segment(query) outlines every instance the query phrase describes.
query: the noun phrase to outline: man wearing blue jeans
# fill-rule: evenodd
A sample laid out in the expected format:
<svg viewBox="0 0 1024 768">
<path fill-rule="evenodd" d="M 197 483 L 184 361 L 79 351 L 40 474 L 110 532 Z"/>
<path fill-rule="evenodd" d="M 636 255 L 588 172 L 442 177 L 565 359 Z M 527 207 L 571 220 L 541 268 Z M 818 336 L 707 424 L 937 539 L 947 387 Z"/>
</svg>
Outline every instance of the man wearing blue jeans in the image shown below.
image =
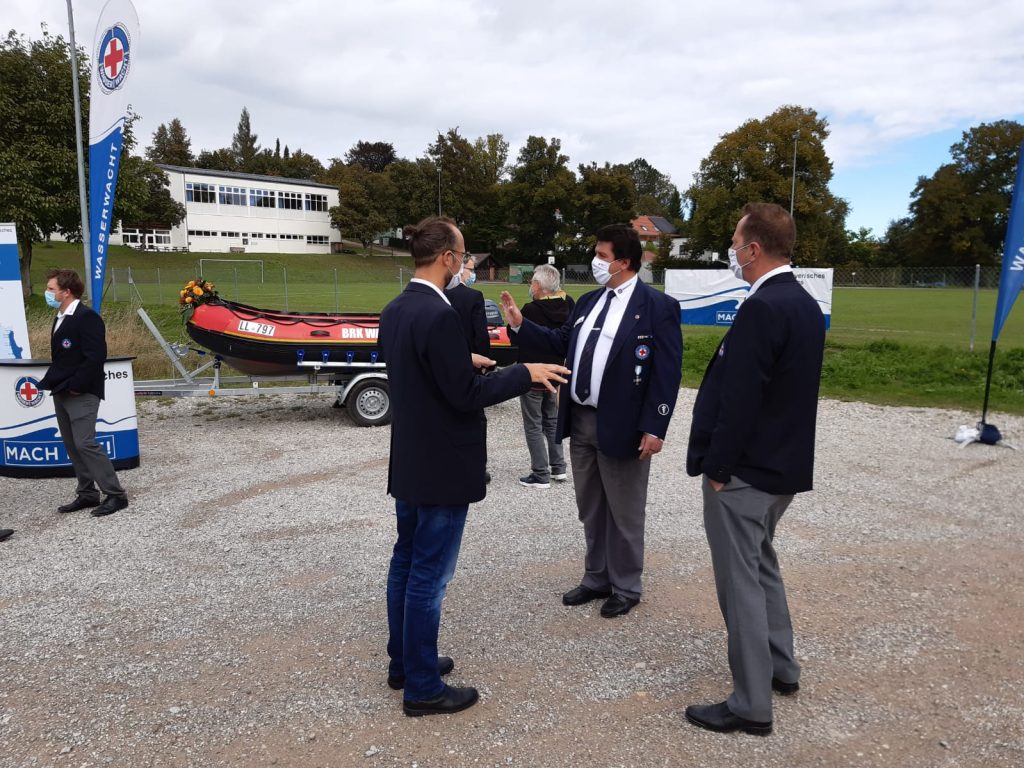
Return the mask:
<svg viewBox="0 0 1024 768">
<path fill-rule="evenodd" d="M 405 230 L 415 264 L 415 275 L 405 290 L 384 309 L 380 321 L 379 343 L 387 368 L 392 408 L 388 493 L 395 498 L 397 533 L 387 581 L 389 687 L 404 690 L 403 711 L 410 716 L 459 712 L 479 700 L 476 688 L 447 686 L 440 678 L 454 669 L 453 659 L 438 656 L 437 645 L 442 599 L 455 569 L 469 504 L 485 498 L 486 428 L 483 408 L 526 392 L 532 384 L 562 383 L 567 369 L 558 365 L 536 364 L 512 366 L 486 376 L 477 376 L 474 369 L 493 365 L 494 361 L 471 352 L 458 316 L 443 291 L 461 271 L 466 254 L 463 235 L 449 218 L 431 217 Z"/>
</svg>

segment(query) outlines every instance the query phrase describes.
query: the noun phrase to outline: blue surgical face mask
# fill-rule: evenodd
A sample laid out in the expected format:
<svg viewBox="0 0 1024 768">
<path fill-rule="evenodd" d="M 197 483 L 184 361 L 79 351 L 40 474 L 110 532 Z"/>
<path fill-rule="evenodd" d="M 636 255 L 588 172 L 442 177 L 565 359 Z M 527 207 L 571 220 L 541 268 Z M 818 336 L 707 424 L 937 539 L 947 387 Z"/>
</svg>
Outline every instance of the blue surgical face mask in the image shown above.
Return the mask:
<svg viewBox="0 0 1024 768">
<path fill-rule="evenodd" d="M 56 298 L 55 292 L 49 291 L 45 291 L 44 296 L 46 302 L 48 306 L 55 309 L 59 309 L 60 303 Z"/>
<path fill-rule="evenodd" d="M 475 272 L 470 272 L 469 276 L 466 278 L 465 283 L 467 285 L 473 285 L 476 281 L 476 276 Z"/>
</svg>

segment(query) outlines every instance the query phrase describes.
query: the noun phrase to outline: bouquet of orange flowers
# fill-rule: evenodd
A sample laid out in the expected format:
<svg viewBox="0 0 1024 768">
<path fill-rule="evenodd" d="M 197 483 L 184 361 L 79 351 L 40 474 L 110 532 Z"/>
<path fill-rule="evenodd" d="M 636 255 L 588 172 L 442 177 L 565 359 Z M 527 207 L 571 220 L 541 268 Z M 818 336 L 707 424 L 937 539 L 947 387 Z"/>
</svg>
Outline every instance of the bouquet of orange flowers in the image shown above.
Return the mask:
<svg viewBox="0 0 1024 768">
<path fill-rule="evenodd" d="M 188 317 L 196 306 L 214 301 L 218 296 L 215 285 L 211 282 L 206 281 L 200 278 L 189 281 L 179 293 L 179 310 Z"/>
</svg>

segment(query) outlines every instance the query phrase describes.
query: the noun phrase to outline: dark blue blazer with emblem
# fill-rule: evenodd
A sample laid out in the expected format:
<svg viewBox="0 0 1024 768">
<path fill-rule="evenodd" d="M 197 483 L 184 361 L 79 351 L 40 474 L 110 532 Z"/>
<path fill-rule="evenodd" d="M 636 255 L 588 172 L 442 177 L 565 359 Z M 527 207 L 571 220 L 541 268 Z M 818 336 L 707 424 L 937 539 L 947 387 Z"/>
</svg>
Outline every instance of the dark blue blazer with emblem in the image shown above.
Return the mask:
<svg viewBox="0 0 1024 768">
<path fill-rule="evenodd" d="M 56 332 L 51 332 L 51 365 L 39 384 L 40 388 L 49 390 L 53 393 L 69 392 L 88 393 L 104 399 L 104 365 L 107 355 L 105 336 L 105 326 L 101 316 L 85 304 L 80 302 L 73 313 L 65 316 Z"/>
<path fill-rule="evenodd" d="M 639 455 L 639 445 L 643 432 L 665 438 L 678 393 L 681 379 L 682 341 L 679 303 L 675 300 L 638 280 L 612 344 L 602 377 L 597 418 L 598 445 L 602 453 L 615 458 L 634 458 Z M 559 329 L 547 329 L 525 318 L 517 334 L 518 343 L 549 350 L 565 357 L 570 368 L 574 359 L 581 324 L 608 289 L 601 288 L 580 297 L 566 323 Z M 560 441 L 571 434 L 571 409 L 580 406 L 572 400 L 571 394 L 576 372 L 561 389 L 556 439 Z"/>
<path fill-rule="evenodd" d="M 392 413 L 388 492 L 395 498 L 414 505 L 465 505 L 485 498 L 486 432 L 485 408 L 529 391 L 531 379 L 528 369 L 519 364 L 481 377 L 471 363 L 470 349 L 457 313 L 432 287 L 411 281 L 404 291 L 384 308 L 380 318 L 379 343 L 387 367 Z"/>
<path fill-rule="evenodd" d="M 788 495 L 812 489 L 816 414 L 825 333 L 824 316 L 814 300 L 790 273 L 783 273 L 766 280 L 751 297 L 743 302 L 731 327 L 710 360 L 695 401 L 687 457 L 687 473 L 692 476 L 704 474 L 717 481 L 728 482 L 734 474 L 759 490 L 778 495 Z"/>
</svg>

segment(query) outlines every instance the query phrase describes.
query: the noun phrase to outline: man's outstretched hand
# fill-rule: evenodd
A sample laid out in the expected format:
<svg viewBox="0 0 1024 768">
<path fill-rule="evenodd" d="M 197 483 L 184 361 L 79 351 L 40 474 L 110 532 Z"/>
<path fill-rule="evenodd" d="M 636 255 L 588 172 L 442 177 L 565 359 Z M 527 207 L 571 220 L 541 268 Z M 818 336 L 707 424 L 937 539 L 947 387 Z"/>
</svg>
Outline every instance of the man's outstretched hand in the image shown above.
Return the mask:
<svg viewBox="0 0 1024 768">
<path fill-rule="evenodd" d="M 551 392 L 556 392 L 556 384 L 566 383 L 571 372 L 570 369 L 558 364 L 538 363 L 526 363 L 525 366 L 529 371 L 531 375 L 531 381 L 536 384 L 542 384 Z"/>
<path fill-rule="evenodd" d="M 522 325 L 523 317 L 514 299 L 508 291 L 502 291 L 501 296 L 501 302 L 507 323 L 513 327 L 517 328 Z"/>
</svg>

